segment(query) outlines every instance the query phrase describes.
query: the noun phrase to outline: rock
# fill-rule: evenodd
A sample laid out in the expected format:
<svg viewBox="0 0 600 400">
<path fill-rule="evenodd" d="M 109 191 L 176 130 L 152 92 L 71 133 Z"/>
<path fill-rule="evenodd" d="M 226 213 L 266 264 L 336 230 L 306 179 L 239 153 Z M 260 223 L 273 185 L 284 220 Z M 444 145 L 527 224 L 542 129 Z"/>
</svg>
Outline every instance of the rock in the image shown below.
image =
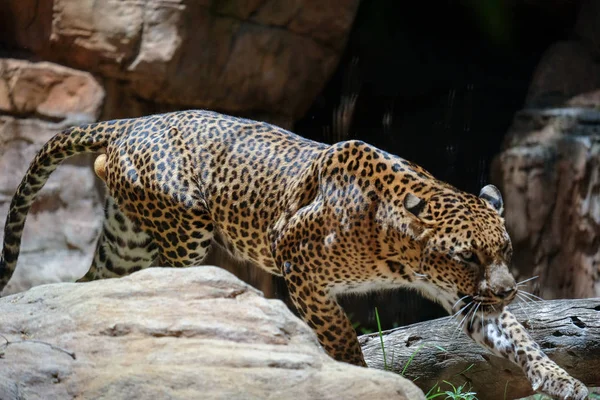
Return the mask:
<svg viewBox="0 0 600 400">
<path fill-rule="evenodd" d="M 600 296 L 600 254 L 597 249 L 600 238 L 600 139 L 600 111 L 586 108 L 562 108 L 541 110 L 523 110 L 517 114 L 505 140 L 502 152 L 493 160 L 492 179 L 502 190 L 506 207 L 506 222 L 515 250 L 513 259 L 517 281 L 538 275 L 541 277 L 531 282 L 536 293 L 546 299 L 559 298 L 583 298 Z"/>
<path fill-rule="evenodd" d="M 540 278 L 529 285 L 544 298 L 580 298 L 600 296 L 600 255 L 597 250 L 600 237 L 600 201 L 598 197 L 600 181 L 598 173 L 600 162 L 600 65 L 597 61 L 600 54 L 597 20 L 600 13 L 600 2 L 588 0 L 581 0 L 578 5 L 572 2 L 571 7 L 577 7 L 577 18 L 572 39 L 555 43 L 547 49 L 535 70 L 523 110 L 516 114 L 505 138 L 502 151 L 495 159 L 492 166 L 492 180 L 500 186 L 505 197 L 507 226 L 513 239 L 515 274 L 519 280 L 540 274 Z"/>
<path fill-rule="evenodd" d="M 48 400 L 70 398 L 101 399 L 160 398 L 179 399 L 362 399 L 369 398 L 424 399 L 423 393 L 411 382 L 391 372 L 362 368 L 334 361 L 322 351 L 313 332 L 278 300 L 266 300 L 259 292 L 218 267 L 195 267 L 186 269 L 150 268 L 124 278 L 96 281 L 84 284 L 68 283 L 39 286 L 24 293 L 0 299 L 0 332 L 10 342 L 0 360 L 0 398 L 7 400 L 22 398 Z"/>
<path fill-rule="evenodd" d="M 99 2 L 92 0 L 60 0 L 35 2 L 30 0 L 8 0 L 4 18 L 0 17 L 0 25 L 5 24 L 8 36 L 16 46 L 25 47 L 44 59 L 100 74 L 126 83 L 128 94 L 155 103 L 164 103 L 180 107 L 209 108 L 231 113 L 264 118 L 285 125 L 291 123 L 305 112 L 337 66 L 358 7 L 359 0 L 342 0 L 331 4 L 316 0 L 230 0 L 217 2 L 184 0 Z"/>
<path fill-rule="evenodd" d="M 542 57 L 534 73 L 525 102 L 525 108 L 559 107 L 564 106 L 566 102 L 574 96 L 600 88 L 600 65 L 595 61 L 588 48 L 578 41 L 563 41 L 556 43 L 549 48 Z"/>
<path fill-rule="evenodd" d="M 32 63 L 20 60 L 0 59 L 0 219 L 3 226 L 11 199 L 29 164 L 43 144 L 55 134 L 69 125 L 95 121 L 99 114 L 104 95 L 102 88 L 90 74 L 49 63 Z M 96 189 L 96 178 L 90 166 L 91 156 L 80 156 L 58 168 L 42 191 L 29 216 L 25 228 L 19 265 L 4 294 L 17 292 L 38 284 L 78 279 L 86 272 L 91 262 L 97 234 L 101 226 L 102 206 L 100 195 Z M 63 267 L 65 263 L 71 267 L 67 270 Z M 3 237 L 3 229 L 0 233 L 0 241 Z"/>
<path fill-rule="evenodd" d="M 22 117 L 34 116 L 38 119 L 56 122 L 67 120 L 65 125 L 95 121 L 99 115 L 104 96 L 104 90 L 91 74 L 46 62 L 32 63 L 24 60 L 8 59 L 0 59 L 0 113 Z"/>
<path fill-rule="evenodd" d="M 600 90 L 594 90 L 592 91 L 583 93 L 576 96 L 567 101 L 567 107 L 584 108 L 600 108 Z"/>
</svg>

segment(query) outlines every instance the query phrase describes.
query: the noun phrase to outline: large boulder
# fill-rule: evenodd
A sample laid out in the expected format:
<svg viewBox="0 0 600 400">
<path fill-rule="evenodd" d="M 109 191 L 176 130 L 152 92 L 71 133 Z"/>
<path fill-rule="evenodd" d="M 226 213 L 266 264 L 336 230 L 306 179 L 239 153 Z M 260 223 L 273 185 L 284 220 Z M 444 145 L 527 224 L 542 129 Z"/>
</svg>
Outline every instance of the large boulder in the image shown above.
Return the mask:
<svg viewBox="0 0 600 400">
<path fill-rule="evenodd" d="M 29 164 L 43 144 L 59 131 L 73 124 L 92 122 L 98 118 L 105 93 L 97 80 L 90 74 L 50 63 L 32 63 L 22 60 L 0 59 L 0 226 L 3 227 L 11 199 Z M 76 279 L 84 275 L 91 262 L 97 234 L 102 222 L 102 206 L 101 195 L 96 189 L 96 179 L 90 164 L 90 156 L 80 156 L 57 169 L 41 192 L 27 220 L 18 267 L 14 277 L 6 288 L 4 294 L 17 292 L 38 284 Z M 0 241 L 4 231 L 0 230 Z M 72 266 L 68 270 L 64 265 Z"/>
<path fill-rule="evenodd" d="M 600 296 L 600 254 L 597 247 L 600 242 L 600 200 L 598 196 L 600 184 L 599 167 L 600 163 L 600 65 L 598 61 L 600 32 L 597 22 L 600 11 L 600 3 L 593 0 L 581 0 L 578 9 L 578 14 L 571 39 L 556 42 L 548 48 L 535 69 L 523 110 L 517 113 L 504 139 L 501 153 L 495 158 L 492 168 L 492 181 L 502 188 L 506 205 L 506 224 L 513 240 L 515 275 L 520 279 L 540 276 L 529 284 L 531 290 L 545 298 L 580 298 Z"/>
<path fill-rule="evenodd" d="M 534 109 L 524 110 L 517 114 L 505 140 L 503 150 L 494 160 L 493 181 L 499 185 L 503 193 L 506 206 L 506 224 L 512 239 L 515 251 L 513 259 L 514 273 L 519 280 L 539 276 L 536 280 L 529 282 L 536 293 L 546 299 L 600 297 L 600 253 L 597 246 L 600 240 L 600 153 L 600 112 L 590 108 L 567 107 L 541 110 Z M 579 101 L 586 104 L 583 95 Z"/>
<path fill-rule="evenodd" d="M 397 399 L 424 399 L 423 393 L 411 382 L 391 372 L 358 367 L 334 361 L 318 345 L 316 335 L 278 300 L 267 300 L 259 292 L 222 269 L 214 267 L 195 267 L 186 269 L 150 268 L 123 278 L 81 283 L 66 283 L 38 286 L 26 292 L 0 299 L 0 333 L 7 342 L 0 358 L 0 399 L 9 400 L 21 398 L 46 400 L 72 398 L 99 399 L 164 398 L 175 399 L 364 399 L 368 398 Z"/>
<path fill-rule="evenodd" d="M 343 50 L 360 0 L 342 0 L 330 3 L 317 0 L 250 0 L 200 1 L 194 0 L 144 1 L 134 0 L 112 1 L 78 0 L 8 0 L 0 24 L 4 26 L 6 40 L 31 51 L 44 59 L 102 75 L 126 85 L 126 94 L 154 103 L 165 103 L 181 107 L 207 108 L 248 115 L 252 113 L 283 124 L 292 122 L 303 114 L 323 87 L 336 67 Z"/>
</svg>

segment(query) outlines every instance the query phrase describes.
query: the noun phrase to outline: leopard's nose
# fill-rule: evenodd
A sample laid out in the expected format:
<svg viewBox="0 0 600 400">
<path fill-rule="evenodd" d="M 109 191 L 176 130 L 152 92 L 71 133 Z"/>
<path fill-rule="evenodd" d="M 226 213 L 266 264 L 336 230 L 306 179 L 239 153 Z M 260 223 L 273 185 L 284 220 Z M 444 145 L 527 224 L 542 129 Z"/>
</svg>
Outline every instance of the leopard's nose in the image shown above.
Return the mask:
<svg viewBox="0 0 600 400">
<path fill-rule="evenodd" d="M 507 266 L 504 264 L 495 264 L 490 266 L 489 285 L 489 293 L 498 299 L 505 301 L 511 300 L 516 295 L 517 289 L 517 285 L 514 278 L 510 273 Z"/>
</svg>

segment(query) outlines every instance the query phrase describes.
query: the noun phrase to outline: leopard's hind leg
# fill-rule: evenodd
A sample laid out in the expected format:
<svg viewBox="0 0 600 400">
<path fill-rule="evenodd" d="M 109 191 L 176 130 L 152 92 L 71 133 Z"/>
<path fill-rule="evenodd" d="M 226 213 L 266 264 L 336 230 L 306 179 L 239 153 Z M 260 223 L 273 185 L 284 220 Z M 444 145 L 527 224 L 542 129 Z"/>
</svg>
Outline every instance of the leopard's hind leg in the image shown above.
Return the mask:
<svg viewBox="0 0 600 400">
<path fill-rule="evenodd" d="M 98 240 L 96 250 L 92 264 L 88 272 L 76 282 L 84 282 L 99 279 L 124 276 L 144 268 L 151 266 L 158 256 L 158 247 L 152 237 L 133 222 L 119 209 L 112 197 L 107 196 L 104 211 L 105 217 L 102 231 Z"/>
<path fill-rule="evenodd" d="M 203 196 L 192 156 L 193 152 L 184 141 L 185 135 L 174 127 L 163 127 L 159 131 L 138 141 L 125 142 L 113 149 L 109 148 L 106 157 L 98 157 L 95 164 L 96 173 L 105 181 L 109 192 L 124 215 L 137 226 L 141 228 L 140 232 L 153 239 L 147 243 L 156 245 L 162 266 L 181 267 L 200 265 L 205 259 L 213 239 L 213 223 Z M 153 154 L 147 160 L 141 159 L 138 154 Z"/>
<path fill-rule="evenodd" d="M 132 221 L 120 210 L 112 197 L 108 195 L 105 202 L 103 228 L 98 240 L 92 264 L 87 273 L 76 282 L 84 282 L 98 279 L 123 276 L 134 272 L 152 265 L 158 255 L 158 248 L 150 235 L 145 232 L 136 224 Z M 96 174 L 102 181 L 106 182 L 107 154 L 99 154 L 94 163 L 94 170 Z"/>
</svg>

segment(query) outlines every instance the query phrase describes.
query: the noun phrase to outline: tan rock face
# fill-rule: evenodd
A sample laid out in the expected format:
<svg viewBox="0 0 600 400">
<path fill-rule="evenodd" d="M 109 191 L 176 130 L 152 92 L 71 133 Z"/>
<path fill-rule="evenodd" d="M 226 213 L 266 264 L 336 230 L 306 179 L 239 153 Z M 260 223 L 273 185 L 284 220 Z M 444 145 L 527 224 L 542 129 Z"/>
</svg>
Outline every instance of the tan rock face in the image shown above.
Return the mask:
<svg viewBox="0 0 600 400">
<path fill-rule="evenodd" d="M 47 63 L 33 64 L 8 60 L 0 61 L 0 219 L 4 219 L 8 203 L 27 165 L 45 140 L 68 125 L 96 120 L 134 117 L 185 108 L 206 108 L 268 121 L 287 128 L 306 110 L 323 87 L 336 66 L 342 52 L 360 0 L 342 0 L 331 3 L 313 0 L 225 0 L 221 1 L 193 0 L 5 0 L 0 13 L 0 34 L 9 47 L 20 49 L 28 56 L 66 65 L 93 73 L 100 79 L 101 87 L 88 75 Z M 31 250 L 34 261 L 27 251 L 21 255 L 15 277 L 4 293 L 25 289 L 35 284 L 79 277 L 89 265 L 93 251 L 93 245 L 74 249 L 62 238 L 61 229 L 71 221 L 77 226 L 86 226 L 92 236 L 97 232 L 98 195 L 87 185 L 94 177 L 91 169 L 58 170 L 59 177 L 52 177 L 47 189 L 34 210 L 44 211 L 50 226 L 31 226 L 39 223 L 33 214 L 26 224 L 24 246 L 37 239 Z M 90 205 L 77 211 L 60 202 L 62 190 L 71 191 L 77 203 Z M 54 270 L 64 263 L 66 257 L 71 270 L 62 274 Z M 92 164 L 86 157 L 73 161 L 73 165 Z M 69 181 L 86 182 L 71 190 Z M 40 256 L 43 248 L 49 250 L 45 256 Z M 236 270 L 245 270 L 233 263 Z"/>
<path fill-rule="evenodd" d="M 520 280 L 539 275 L 539 279 L 530 283 L 530 288 L 545 298 L 580 298 L 600 296 L 600 254 L 598 250 L 600 227 L 600 176 L 598 172 L 600 165 L 600 114 L 598 110 L 600 103 L 600 65 L 597 61 L 599 52 L 598 41 L 600 31 L 596 22 L 600 11 L 600 2 L 583 0 L 578 10 L 578 16 L 574 29 L 574 40 L 560 41 L 549 47 L 536 68 L 529 89 L 524 110 L 516 114 L 505 139 L 502 152 L 494 160 L 492 180 L 501 187 L 506 202 L 506 223 L 513 240 L 515 273 Z"/>
<path fill-rule="evenodd" d="M 423 393 L 410 381 L 389 372 L 358 367 L 336 362 L 319 349 L 315 334 L 278 300 L 267 300 L 257 291 L 223 270 L 215 267 L 198 267 L 186 269 L 151 268 L 121 279 L 104 280 L 83 284 L 69 283 L 36 287 L 24 293 L 0 299 L 0 331 L 10 341 L 0 362 L 0 398 L 10 400 L 18 398 L 15 392 L 30 399 L 59 399 L 70 398 L 103 399 L 158 398 L 183 399 L 363 399 L 367 398 L 424 399 Z"/>
<path fill-rule="evenodd" d="M 16 44 L 30 49 L 43 58 L 126 82 L 131 93 L 148 101 L 189 107 L 214 109 L 234 113 L 262 113 L 274 120 L 292 121 L 302 115 L 322 88 L 337 64 L 358 6 L 359 0 L 342 0 L 331 3 L 314 0 L 230 0 L 217 2 L 188 0 L 148 1 L 43 0 L 35 4 L 21 0 L 8 0 L 6 18 Z M 32 12 L 31 8 L 47 11 L 47 17 Z M 28 9 L 22 3 L 30 3 Z"/>
<path fill-rule="evenodd" d="M 506 222 L 515 250 L 513 262 L 518 280 L 537 275 L 541 277 L 530 285 L 545 299 L 558 298 L 583 298 L 600 296 L 600 254 L 598 250 L 600 226 L 600 137 L 597 133 L 600 128 L 600 113 L 594 109 L 576 108 L 555 109 L 523 111 L 516 116 L 505 143 L 505 148 L 494 162 L 494 180 L 502 189 L 506 206 Z"/>
<path fill-rule="evenodd" d="M 0 152 L 0 217 L 3 226 L 10 201 L 29 164 L 39 149 L 50 137 L 70 125 L 94 121 L 99 114 L 104 95 L 103 89 L 90 74 L 47 63 L 30 63 L 25 61 L 5 59 L 0 61 L 0 115 Z M 75 158 L 54 173 L 40 195 L 27 220 L 18 267 L 15 275 L 5 290 L 4 294 L 20 291 L 37 284 L 76 279 L 84 274 L 91 262 L 96 236 L 101 225 L 102 209 L 100 196 L 96 190 L 93 170 L 89 167 L 90 159 L 85 156 Z M 72 268 L 66 270 L 63 266 L 67 262 Z M 0 230 L 0 241 L 3 235 Z"/>
<path fill-rule="evenodd" d="M 61 121 L 68 118 L 70 123 L 81 123 L 95 121 L 100 113 L 100 109 L 104 96 L 104 92 L 99 84 L 90 74 L 63 67 L 48 62 L 30 63 L 26 61 L 9 59 L 0 59 L 0 113 L 21 116 L 29 116 L 33 114 L 40 119 Z"/>
</svg>

